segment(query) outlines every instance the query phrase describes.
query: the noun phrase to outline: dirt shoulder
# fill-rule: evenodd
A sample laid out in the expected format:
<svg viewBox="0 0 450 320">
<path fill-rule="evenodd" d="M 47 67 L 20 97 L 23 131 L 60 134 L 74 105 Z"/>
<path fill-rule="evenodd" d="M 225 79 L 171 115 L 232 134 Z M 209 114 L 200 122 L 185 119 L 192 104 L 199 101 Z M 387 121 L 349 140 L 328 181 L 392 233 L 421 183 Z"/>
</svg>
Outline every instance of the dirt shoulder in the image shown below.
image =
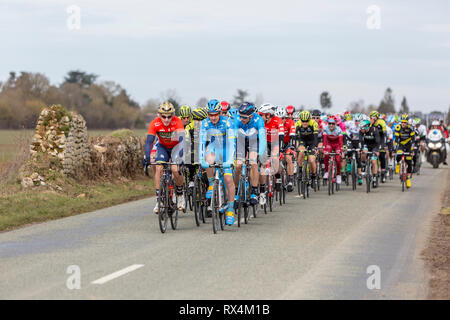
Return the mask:
<svg viewBox="0 0 450 320">
<path fill-rule="evenodd" d="M 450 300 L 450 175 L 447 170 L 447 176 L 446 189 L 443 194 L 441 211 L 433 218 L 432 222 L 430 235 L 426 249 L 422 253 L 424 258 L 427 271 L 429 275 L 429 284 L 428 299 L 439 299 Z"/>
</svg>

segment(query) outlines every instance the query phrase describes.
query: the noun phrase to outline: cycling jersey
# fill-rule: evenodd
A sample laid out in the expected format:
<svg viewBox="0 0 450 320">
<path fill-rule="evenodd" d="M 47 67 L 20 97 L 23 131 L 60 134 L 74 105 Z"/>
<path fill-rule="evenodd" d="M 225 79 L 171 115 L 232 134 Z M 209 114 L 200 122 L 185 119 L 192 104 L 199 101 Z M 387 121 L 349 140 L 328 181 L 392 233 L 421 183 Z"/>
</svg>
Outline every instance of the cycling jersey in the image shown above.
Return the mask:
<svg viewBox="0 0 450 320">
<path fill-rule="evenodd" d="M 264 154 L 266 147 L 266 132 L 263 118 L 256 113 L 254 113 L 251 118 L 247 124 L 242 123 L 240 115 L 238 115 L 233 119 L 227 120 L 231 123 L 231 127 L 235 130 L 237 154 L 239 159 L 245 158 L 245 150 L 247 149 L 251 152 L 256 151 L 260 157 Z"/>
<path fill-rule="evenodd" d="M 157 136 L 159 140 L 159 144 L 169 149 L 173 148 L 175 146 L 179 143 L 178 135 L 184 131 L 184 126 L 181 120 L 177 117 L 173 116 L 168 126 L 165 126 L 160 117 L 157 118 L 150 123 L 148 131 L 148 135 Z"/>
<path fill-rule="evenodd" d="M 412 145 L 415 141 L 416 134 L 414 129 L 408 124 L 404 129 L 401 125 L 397 125 L 395 129 L 394 138 L 394 146 L 398 146 L 396 145 L 403 146 L 408 146 Z"/>
<path fill-rule="evenodd" d="M 363 133 L 361 130 L 360 135 L 360 139 L 361 143 L 364 147 L 368 147 L 369 151 L 375 150 L 373 151 L 379 151 L 380 141 L 380 135 L 378 130 L 377 127 L 372 126 L 371 125 L 367 131 Z"/>
<path fill-rule="evenodd" d="M 284 139 L 284 144 L 286 145 L 291 141 L 291 137 L 295 137 L 296 132 L 296 128 L 295 123 L 292 119 L 287 118 L 284 123 L 284 130 L 285 134 Z"/>
<path fill-rule="evenodd" d="M 382 119 L 376 119 L 378 120 L 371 125 L 371 126 L 376 127 L 378 130 L 380 137 L 380 144 L 383 149 L 386 141 L 386 126 L 387 128 L 385 121 Z"/>
<path fill-rule="evenodd" d="M 270 120 L 269 122 L 265 123 L 267 142 L 270 143 L 277 141 L 278 137 L 282 135 L 284 135 L 284 127 L 283 120 L 277 116 L 273 116 Z"/>
<path fill-rule="evenodd" d="M 216 154 L 217 164 L 220 157 L 224 164 L 230 165 L 233 163 L 235 154 L 235 132 L 228 120 L 229 118 L 225 116 L 221 116 L 217 124 L 213 124 L 208 117 L 201 122 L 199 150 L 199 161 L 205 161 L 206 154 Z"/>
<path fill-rule="evenodd" d="M 306 144 L 311 147 L 316 147 L 318 143 L 318 125 L 316 121 L 311 119 L 308 123 L 308 127 L 303 127 L 302 125 L 302 121 L 299 121 L 295 123 L 297 136 L 300 145 L 304 145 Z"/>
<path fill-rule="evenodd" d="M 323 133 L 324 147 L 328 145 L 332 145 L 337 147 L 337 149 L 342 149 L 343 147 L 343 133 L 340 127 L 336 126 L 334 130 L 331 130 L 329 126 L 328 125 L 324 127 Z"/>
</svg>

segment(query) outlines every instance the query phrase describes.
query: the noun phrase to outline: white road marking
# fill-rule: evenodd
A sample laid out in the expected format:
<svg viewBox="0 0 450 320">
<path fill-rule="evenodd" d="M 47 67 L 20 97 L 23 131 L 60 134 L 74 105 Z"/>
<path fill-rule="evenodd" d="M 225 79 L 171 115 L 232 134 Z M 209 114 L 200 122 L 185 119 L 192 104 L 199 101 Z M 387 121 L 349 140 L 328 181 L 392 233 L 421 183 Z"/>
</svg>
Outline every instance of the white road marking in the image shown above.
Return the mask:
<svg viewBox="0 0 450 320">
<path fill-rule="evenodd" d="M 136 270 L 144 266 L 145 265 L 139 264 L 135 264 L 125 268 L 106 276 L 92 282 L 92 284 L 103 284 L 109 281 L 119 277 L 123 275 Z"/>
</svg>

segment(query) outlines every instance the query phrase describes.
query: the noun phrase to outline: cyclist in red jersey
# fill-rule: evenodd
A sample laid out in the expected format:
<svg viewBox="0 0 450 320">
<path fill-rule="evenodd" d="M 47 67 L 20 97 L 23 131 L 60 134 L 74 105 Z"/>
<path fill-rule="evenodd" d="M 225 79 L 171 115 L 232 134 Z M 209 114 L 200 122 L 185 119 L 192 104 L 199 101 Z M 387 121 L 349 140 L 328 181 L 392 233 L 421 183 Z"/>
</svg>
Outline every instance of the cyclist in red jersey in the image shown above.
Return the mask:
<svg viewBox="0 0 450 320">
<path fill-rule="evenodd" d="M 266 132 L 267 140 L 267 154 L 271 162 L 273 172 L 276 172 L 275 176 L 276 180 L 276 187 L 278 191 L 281 186 L 281 181 L 279 161 L 279 153 L 281 145 L 284 140 L 284 124 L 282 119 L 274 115 L 275 111 L 275 107 L 269 103 L 261 105 L 259 112 L 260 111 L 264 120 Z M 260 179 L 260 185 L 264 185 L 266 179 L 265 175 L 261 174 Z"/>
<path fill-rule="evenodd" d="M 145 150 L 144 165 L 148 166 L 150 163 L 150 152 L 156 137 L 158 138 L 158 142 L 156 145 L 157 154 L 155 160 L 156 164 L 160 161 L 165 162 L 170 161 L 171 158 L 182 157 L 183 150 L 175 147 L 179 145 L 182 146 L 184 137 L 184 127 L 183 123 L 179 118 L 175 116 L 175 109 L 172 104 L 168 102 L 164 102 L 159 109 L 159 117 L 152 121 L 149 126 Z M 183 176 L 179 173 L 176 165 L 172 165 L 172 172 L 176 188 L 176 195 L 178 198 L 178 202 L 179 210 L 184 210 L 185 204 L 183 193 Z M 159 198 L 160 179 L 163 167 L 157 164 L 155 172 L 155 181 L 156 197 Z M 154 211 L 157 215 L 159 210 L 158 205 L 158 201 L 156 201 L 156 205 Z M 175 163 L 175 158 L 171 160 Z"/>
<path fill-rule="evenodd" d="M 284 133 L 284 137 L 282 150 L 286 159 L 286 169 L 288 177 L 287 178 L 287 191 L 292 193 L 293 189 L 293 181 L 294 169 L 293 156 L 295 156 L 295 147 L 291 143 L 295 140 L 296 131 L 295 122 L 290 118 L 289 118 L 285 108 L 283 107 L 278 107 L 275 113 L 275 115 L 283 120 Z"/>
</svg>

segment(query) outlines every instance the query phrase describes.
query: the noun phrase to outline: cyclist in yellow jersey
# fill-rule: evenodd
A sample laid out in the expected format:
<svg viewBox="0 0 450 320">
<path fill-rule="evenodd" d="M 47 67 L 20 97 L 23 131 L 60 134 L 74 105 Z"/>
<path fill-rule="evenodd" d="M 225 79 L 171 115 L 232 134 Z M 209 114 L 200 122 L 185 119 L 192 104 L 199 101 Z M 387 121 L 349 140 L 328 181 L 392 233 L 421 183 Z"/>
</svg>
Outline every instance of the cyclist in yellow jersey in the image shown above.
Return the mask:
<svg viewBox="0 0 450 320">
<path fill-rule="evenodd" d="M 372 126 L 377 128 L 380 136 L 380 150 L 379 157 L 381 172 L 381 182 L 384 183 L 386 182 L 386 165 L 387 161 L 386 154 L 388 152 L 388 148 L 386 144 L 386 138 L 387 134 L 386 129 L 386 124 L 384 120 L 380 116 L 379 111 L 373 111 L 369 114 L 371 125 Z"/>
</svg>

